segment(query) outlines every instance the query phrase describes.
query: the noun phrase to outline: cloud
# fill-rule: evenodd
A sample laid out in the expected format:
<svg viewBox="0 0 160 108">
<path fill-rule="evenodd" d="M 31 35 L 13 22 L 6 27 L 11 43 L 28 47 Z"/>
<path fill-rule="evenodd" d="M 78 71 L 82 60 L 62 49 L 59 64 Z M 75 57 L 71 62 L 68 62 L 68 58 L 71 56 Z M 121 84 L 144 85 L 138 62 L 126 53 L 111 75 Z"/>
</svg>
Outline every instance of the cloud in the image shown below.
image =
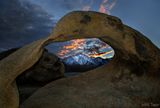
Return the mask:
<svg viewBox="0 0 160 108">
<path fill-rule="evenodd" d="M 14 47 L 15 47 L 26 44 L 41 37 L 43 37 L 49 34 L 51 29 L 53 28 L 53 25 L 54 23 L 51 16 L 46 13 L 42 8 L 36 5 L 31 4 L 27 2 L 26 2 L 23 4 L 19 2 L 17 1 L 19 0 L 11 0 L 13 1 L 7 0 L 2 0 L 4 1 L 0 1 L 0 7 L 1 11 L 0 12 L 0 48 L 3 49 Z"/>
</svg>

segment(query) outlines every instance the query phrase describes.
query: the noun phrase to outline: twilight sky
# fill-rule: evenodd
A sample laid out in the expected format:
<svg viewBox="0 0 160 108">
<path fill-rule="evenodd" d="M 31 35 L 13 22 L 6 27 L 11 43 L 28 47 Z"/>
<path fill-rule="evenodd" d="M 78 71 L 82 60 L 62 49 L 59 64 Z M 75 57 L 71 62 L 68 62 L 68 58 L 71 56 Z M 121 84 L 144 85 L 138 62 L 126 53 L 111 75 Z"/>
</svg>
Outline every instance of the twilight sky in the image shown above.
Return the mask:
<svg viewBox="0 0 160 108">
<path fill-rule="evenodd" d="M 119 17 L 123 22 L 123 23 L 128 25 L 142 33 L 146 36 L 160 48 L 160 11 L 160 0 L 0 0 L 0 52 L 11 48 L 18 47 L 22 46 L 40 38 L 48 36 L 48 35 L 55 25 L 56 22 L 62 17 L 69 12 L 77 10 L 81 10 L 85 8 L 90 5 L 90 10 L 97 11 L 99 10 L 100 4 L 102 4 L 102 1 L 108 1 L 107 3 L 111 4 L 112 2 L 116 1 L 115 5 L 110 12 L 111 15 Z M 53 44 L 49 47 L 53 47 L 54 52 L 59 51 L 63 46 L 64 45 L 58 44 Z"/>
<path fill-rule="evenodd" d="M 153 42 L 159 47 L 160 47 L 160 5 L 160 0 L 117 0 L 116 3 L 116 4 L 111 11 L 111 15 L 113 15 L 119 17 L 123 22 L 124 23 L 138 30 L 149 38 Z M 40 6 L 57 20 L 67 13 L 74 10 L 78 10 L 82 9 L 82 7 L 86 5 L 91 4 L 91 10 L 98 11 L 99 6 L 102 1 L 103 0 L 28 0 L 31 1 L 33 3 L 40 5 Z M 114 0 L 109 0 L 112 1 Z M 95 2 L 90 2 L 93 1 Z"/>
</svg>

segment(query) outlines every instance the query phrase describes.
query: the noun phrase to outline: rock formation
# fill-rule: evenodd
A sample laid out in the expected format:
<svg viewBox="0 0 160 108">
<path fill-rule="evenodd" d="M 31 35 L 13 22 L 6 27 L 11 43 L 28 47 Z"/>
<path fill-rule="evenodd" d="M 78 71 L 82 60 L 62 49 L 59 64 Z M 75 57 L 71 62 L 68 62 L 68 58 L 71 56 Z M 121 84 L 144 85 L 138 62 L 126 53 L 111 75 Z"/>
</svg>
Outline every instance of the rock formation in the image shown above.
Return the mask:
<svg viewBox="0 0 160 108">
<path fill-rule="evenodd" d="M 16 108 L 19 106 L 18 101 L 18 94 L 15 82 L 16 77 L 21 74 L 32 66 L 38 61 L 42 54 L 44 49 L 42 48 L 46 45 L 52 42 L 67 41 L 67 40 L 83 38 L 98 38 L 109 44 L 115 51 L 115 56 L 112 61 L 105 65 L 75 77 L 61 79 L 50 83 L 36 92 L 29 98 L 19 107 L 24 108 L 81 108 L 85 107 L 89 108 L 112 107 L 141 107 L 147 103 L 153 103 L 158 105 L 160 101 L 160 86 L 159 88 L 160 82 L 159 78 L 160 76 L 160 50 L 148 39 L 140 33 L 133 29 L 123 24 L 118 18 L 104 14 L 95 12 L 91 12 L 75 11 L 77 12 L 72 12 L 64 16 L 57 24 L 50 36 L 44 39 L 39 40 L 32 43 L 23 47 L 14 53 L 10 55 L 1 61 L 0 62 L 0 105 L 3 108 Z"/>
<path fill-rule="evenodd" d="M 46 84 L 57 79 L 64 77 L 64 73 L 65 69 L 63 63 L 59 60 L 57 56 L 56 56 L 51 53 L 50 53 L 46 50 L 44 50 L 44 54 L 43 52 L 42 56 L 37 63 L 33 65 L 30 69 L 26 70 L 24 73 L 17 77 L 16 82 L 17 80 L 17 85 L 19 90 L 20 98 L 20 102 L 22 102 L 27 98 L 34 92 L 38 89 L 42 87 Z M 1 53 L 0 54 L 0 60 L 8 56 L 12 53 L 19 49 L 20 48 L 15 48 L 8 50 Z"/>
</svg>

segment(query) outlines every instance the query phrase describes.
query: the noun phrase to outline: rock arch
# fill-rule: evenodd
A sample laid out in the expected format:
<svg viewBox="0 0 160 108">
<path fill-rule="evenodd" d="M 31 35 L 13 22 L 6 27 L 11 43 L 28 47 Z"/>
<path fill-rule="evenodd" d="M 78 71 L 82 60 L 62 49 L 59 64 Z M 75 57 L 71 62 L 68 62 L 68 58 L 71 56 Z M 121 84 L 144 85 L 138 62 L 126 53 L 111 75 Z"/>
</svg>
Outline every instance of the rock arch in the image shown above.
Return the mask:
<svg viewBox="0 0 160 108">
<path fill-rule="evenodd" d="M 4 108 L 16 108 L 19 106 L 18 99 L 18 95 L 16 86 L 15 81 L 16 77 L 32 66 L 38 61 L 42 54 L 45 46 L 53 42 L 65 41 L 73 39 L 88 38 L 98 38 L 102 40 L 112 46 L 116 53 L 114 58 L 110 64 L 106 67 L 112 71 L 118 71 L 114 66 L 114 64 L 118 68 L 123 68 L 127 69 L 131 72 L 135 73 L 137 75 L 143 75 L 144 73 L 148 75 L 152 75 L 153 78 L 158 76 L 160 76 L 159 72 L 160 70 L 159 66 L 160 62 L 160 50 L 150 41 L 144 36 L 140 33 L 133 29 L 123 24 L 118 18 L 104 14 L 95 12 L 74 11 L 66 15 L 59 21 L 51 34 L 47 37 L 36 41 L 23 47 L 17 51 L 1 61 L 0 62 L 0 105 Z"/>
</svg>

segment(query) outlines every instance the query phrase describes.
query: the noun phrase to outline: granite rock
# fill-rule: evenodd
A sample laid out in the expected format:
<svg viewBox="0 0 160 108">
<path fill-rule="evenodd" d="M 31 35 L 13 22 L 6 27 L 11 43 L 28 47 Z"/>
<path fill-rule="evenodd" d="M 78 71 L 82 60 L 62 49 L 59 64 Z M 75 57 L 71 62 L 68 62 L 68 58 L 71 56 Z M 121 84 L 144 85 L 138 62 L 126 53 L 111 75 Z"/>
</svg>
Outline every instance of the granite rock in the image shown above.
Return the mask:
<svg viewBox="0 0 160 108">
<path fill-rule="evenodd" d="M 142 34 L 135 30 L 123 24 L 120 19 L 115 17 L 100 13 L 91 11 L 87 12 L 80 11 L 76 11 L 70 13 L 66 15 L 59 21 L 51 34 L 47 37 L 36 41 L 23 47 L 4 59 L 0 61 L 0 105 L 4 108 L 17 108 L 19 105 L 19 99 L 15 81 L 16 77 L 21 74 L 34 65 L 40 58 L 43 53 L 45 46 L 53 42 L 68 41 L 68 40 L 84 38 L 98 38 L 107 43 L 113 48 L 115 52 L 115 56 L 108 64 L 82 74 L 70 78 L 66 78 L 54 81 L 41 88 L 37 91 L 24 102 L 20 107 L 23 108 L 67 108 L 87 108 L 120 107 L 124 108 L 125 107 L 135 108 L 142 107 L 147 104 L 149 105 L 154 104 L 159 105 L 160 101 L 160 86 L 159 88 L 160 82 L 159 78 L 160 76 L 160 50 L 147 38 Z"/>
</svg>

